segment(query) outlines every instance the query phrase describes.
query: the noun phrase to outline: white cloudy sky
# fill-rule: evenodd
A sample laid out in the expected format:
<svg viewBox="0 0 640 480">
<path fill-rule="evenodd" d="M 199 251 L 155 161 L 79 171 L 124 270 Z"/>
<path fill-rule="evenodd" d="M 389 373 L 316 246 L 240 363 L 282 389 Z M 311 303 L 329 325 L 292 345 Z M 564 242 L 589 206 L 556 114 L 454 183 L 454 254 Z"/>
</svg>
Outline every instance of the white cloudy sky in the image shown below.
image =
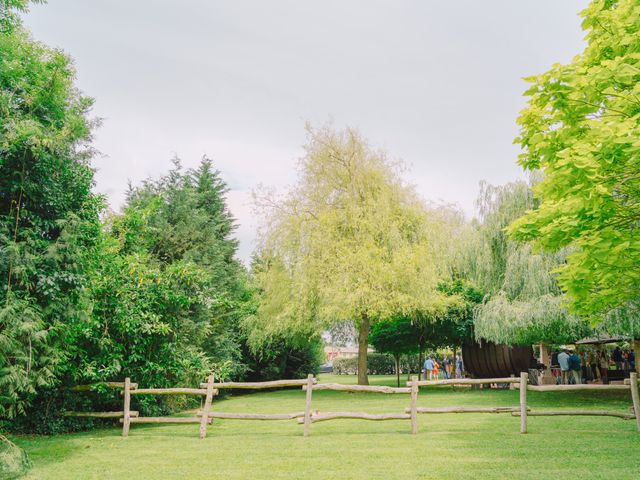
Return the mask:
<svg viewBox="0 0 640 480">
<path fill-rule="evenodd" d="M 295 181 L 295 167 L 305 141 L 304 122 L 322 123 L 332 118 L 336 126 L 356 125 L 373 144 L 384 148 L 410 165 L 409 178 L 424 197 L 458 204 L 467 214 L 472 216 L 480 179 L 499 184 L 524 176 L 515 161 L 519 150 L 512 142 L 517 133 L 516 116 L 525 104 L 523 77 L 544 71 L 554 62 L 567 62 L 584 47 L 578 14 L 588 0 L 267 0 L 90 0 L 49 0 L 48 5 L 34 6 L 25 21 L 36 38 L 67 51 L 76 61 L 79 88 L 96 99 L 95 115 L 105 119 L 94 143 L 104 156 L 96 159 L 97 190 L 106 194 L 113 209 L 121 207 L 128 178 L 134 183 L 165 172 L 176 153 L 186 166 L 195 166 L 204 153 L 212 158 L 230 187 L 229 204 L 239 223 L 240 257 L 246 261 L 251 253 L 256 223 L 250 204 L 250 191 L 259 183 L 283 189 Z"/>
</svg>

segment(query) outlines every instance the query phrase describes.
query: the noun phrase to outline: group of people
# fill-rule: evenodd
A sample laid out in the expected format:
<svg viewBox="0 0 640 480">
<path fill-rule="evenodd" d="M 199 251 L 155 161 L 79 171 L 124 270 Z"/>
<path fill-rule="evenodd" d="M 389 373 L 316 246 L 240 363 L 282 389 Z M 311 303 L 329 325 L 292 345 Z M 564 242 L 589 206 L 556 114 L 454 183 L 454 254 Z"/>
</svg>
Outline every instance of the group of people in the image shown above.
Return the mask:
<svg viewBox="0 0 640 480">
<path fill-rule="evenodd" d="M 621 349 L 620 347 L 616 347 L 612 353 L 611 359 L 615 364 L 617 369 L 626 371 L 626 372 L 634 370 L 636 367 L 635 353 L 634 350 L 626 349 Z"/>
<path fill-rule="evenodd" d="M 464 367 L 461 354 L 456 356 L 445 356 L 440 361 L 434 356 L 428 356 L 423 365 L 424 380 L 431 380 L 440 379 L 442 373 L 442 379 L 463 378 Z"/>
<path fill-rule="evenodd" d="M 553 352 L 551 359 L 551 370 L 557 384 L 579 384 L 591 381 L 599 380 L 603 383 L 609 383 L 608 373 L 612 362 L 615 363 L 617 370 L 627 371 L 635 369 L 635 352 L 632 350 L 624 350 L 617 346 L 610 356 L 605 349 L 600 349 L 595 352 L 591 350 L 578 353 L 574 350 L 568 349 Z"/>
</svg>

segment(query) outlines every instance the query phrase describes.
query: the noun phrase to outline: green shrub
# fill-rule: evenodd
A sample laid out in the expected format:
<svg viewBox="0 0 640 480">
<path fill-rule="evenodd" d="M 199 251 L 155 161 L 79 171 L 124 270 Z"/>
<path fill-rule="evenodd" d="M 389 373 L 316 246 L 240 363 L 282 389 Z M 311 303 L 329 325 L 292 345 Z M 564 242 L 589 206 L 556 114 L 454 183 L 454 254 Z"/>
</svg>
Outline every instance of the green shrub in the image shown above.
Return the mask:
<svg viewBox="0 0 640 480">
<path fill-rule="evenodd" d="M 368 374 L 379 375 L 389 375 L 395 373 L 395 361 L 392 355 L 379 353 L 369 353 L 368 356 Z"/>
<path fill-rule="evenodd" d="M 357 357 L 346 357 L 342 358 L 335 358 L 333 361 L 333 373 L 340 375 L 352 375 L 357 373 Z"/>
<path fill-rule="evenodd" d="M 31 463 L 26 453 L 21 449 L 5 437 L 0 435 L 0 480 L 8 480 L 18 478 L 26 473 L 31 468 Z"/>
</svg>

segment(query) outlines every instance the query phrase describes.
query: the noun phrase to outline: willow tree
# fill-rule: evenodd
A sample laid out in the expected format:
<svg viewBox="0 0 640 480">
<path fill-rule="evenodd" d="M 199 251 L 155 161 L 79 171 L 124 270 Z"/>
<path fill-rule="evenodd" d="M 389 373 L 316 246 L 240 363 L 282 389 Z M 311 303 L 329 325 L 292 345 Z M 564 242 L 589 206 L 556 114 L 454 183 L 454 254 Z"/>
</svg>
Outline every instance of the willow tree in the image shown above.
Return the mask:
<svg viewBox="0 0 640 480">
<path fill-rule="evenodd" d="M 367 384 L 367 347 L 371 324 L 401 313 L 417 312 L 441 298 L 435 289 L 441 273 L 444 232 L 445 228 L 441 213 L 428 207 L 400 178 L 400 164 L 390 161 L 384 152 L 372 149 L 355 129 L 338 131 L 326 126 L 318 129 L 308 127 L 306 154 L 300 162 L 298 184 L 283 196 L 264 195 L 258 198 L 258 205 L 263 208 L 264 224 L 259 236 L 259 253 L 262 268 L 254 275 L 261 291 L 261 304 L 252 320 L 254 336 L 258 331 L 265 339 L 279 331 L 317 332 L 336 322 L 353 321 L 358 329 L 358 383 Z"/>
<path fill-rule="evenodd" d="M 475 338 L 506 344 L 561 343 L 572 341 L 590 332 L 588 326 L 580 317 L 568 312 L 563 302 L 563 294 L 556 280 L 554 272 L 565 260 L 568 251 L 548 252 L 533 252 L 531 244 L 519 242 L 509 238 L 504 228 L 530 208 L 534 208 L 535 202 L 531 188 L 526 182 L 516 182 L 497 187 L 483 183 L 478 201 L 480 224 L 470 235 L 471 239 L 466 244 L 464 267 L 466 275 L 482 290 L 487 294 L 484 302 L 476 307 L 474 323 Z"/>
<path fill-rule="evenodd" d="M 587 43 L 585 50 L 566 65 L 554 65 L 548 72 L 530 78 L 531 86 L 526 93 L 530 98 L 527 107 L 520 115 L 521 134 L 517 140 L 522 146 L 521 165 L 530 170 L 541 169 L 546 177 L 534 188 L 540 206 L 528 212 L 510 227 L 511 233 L 521 239 L 535 241 L 537 245 L 552 251 L 568 247 L 572 249 L 564 264 L 559 266 L 558 282 L 567 293 L 572 310 L 590 318 L 597 323 L 621 311 L 636 318 L 627 335 L 638 335 L 640 268 L 640 102 L 640 5 L 637 0 L 593 0 L 582 13 Z"/>
</svg>

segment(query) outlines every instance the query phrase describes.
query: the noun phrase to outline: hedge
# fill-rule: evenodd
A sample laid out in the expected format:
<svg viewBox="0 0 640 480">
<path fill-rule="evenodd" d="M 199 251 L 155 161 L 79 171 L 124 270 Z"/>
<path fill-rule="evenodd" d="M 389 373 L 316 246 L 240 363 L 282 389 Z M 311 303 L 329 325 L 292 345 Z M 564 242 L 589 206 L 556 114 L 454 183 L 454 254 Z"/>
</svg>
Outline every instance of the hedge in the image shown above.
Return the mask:
<svg viewBox="0 0 640 480">
<path fill-rule="evenodd" d="M 388 375 L 395 374 L 395 361 L 392 355 L 377 353 L 369 353 L 367 357 L 368 359 L 368 374 L 377 375 Z M 357 373 L 357 357 L 346 357 L 344 358 L 336 358 L 333 362 L 333 373 L 340 375 L 346 374 L 353 375 Z M 409 367 L 411 367 L 411 371 L 415 373 L 419 371 L 418 365 L 419 359 L 417 355 L 401 356 L 400 366 L 403 373 L 407 372 Z"/>
</svg>

